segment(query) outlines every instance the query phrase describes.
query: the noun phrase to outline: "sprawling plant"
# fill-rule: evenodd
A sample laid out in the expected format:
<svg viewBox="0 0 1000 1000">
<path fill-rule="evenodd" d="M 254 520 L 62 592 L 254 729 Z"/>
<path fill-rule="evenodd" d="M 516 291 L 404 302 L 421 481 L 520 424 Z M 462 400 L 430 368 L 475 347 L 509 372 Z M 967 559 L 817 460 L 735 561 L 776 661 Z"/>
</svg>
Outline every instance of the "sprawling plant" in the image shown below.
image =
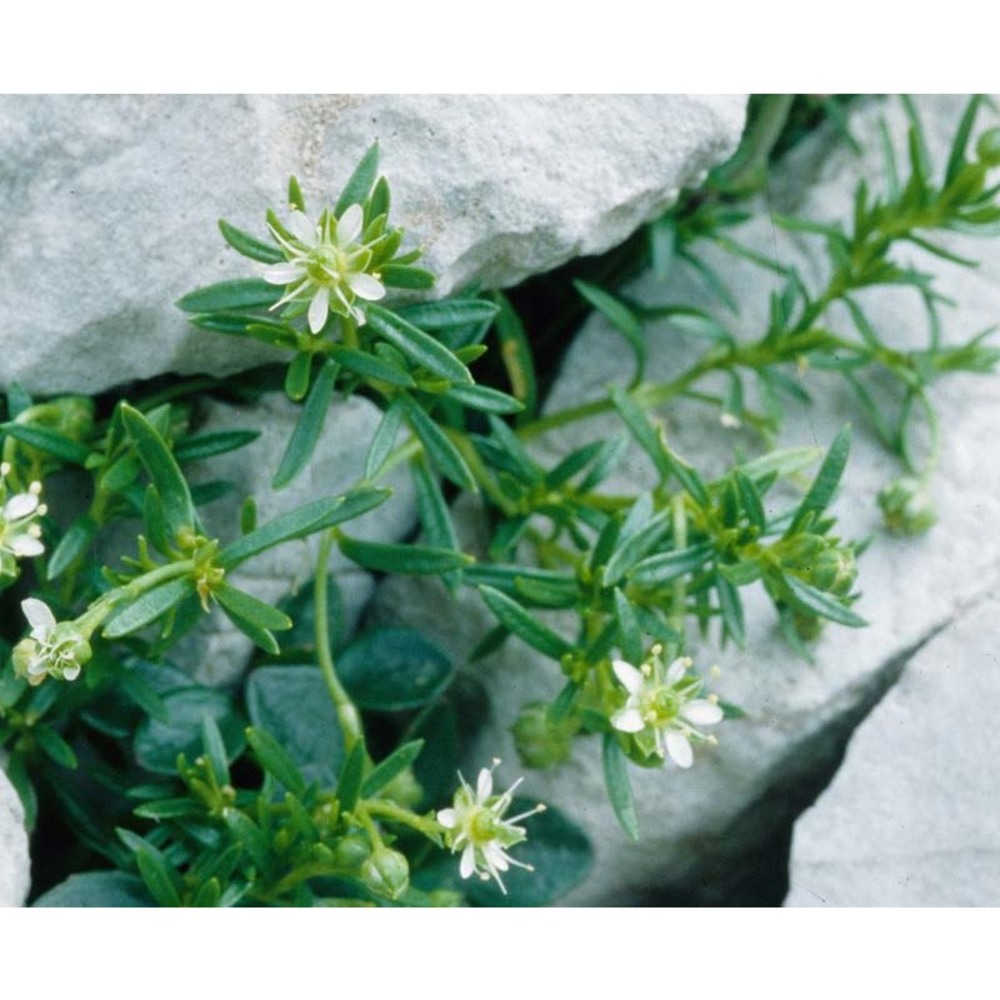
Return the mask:
<svg viewBox="0 0 1000 1000">
<path fill-rule="evenodd" d="M 803 654 L 825 621 L 856 629 L 866 624 L 853 608 L 860 545 L 837 535 L 829 510 L 848 460 L 851 432 L 843 428 L 826 449 L 773 449 L 787 394 L 809 400 L 789 371 L 822 370 L 847 380 L 864 415 L 906 469 L 879 497 L 890 530 L 913 534 L 934 523 L 928 492 L 938 441 L 929 387 L 947 371 L 991 371 L 1000 355 L 982 335 L 957 346 L 944 342 L 933 276 L 894 262 L 901 242 L 968 265 L 934 241 L 935 230 L 994 231 L 1000 213 L 988 172 L 1000 163 L 1000 129 L 982 133 L 969 157 L 979 100 L 968 104 L 943 175 L 935 181 L 912 105 L 906 177 L 887 139 L 884 192 L 860 184 L 848 224 L 776 217 L 778 225 L 823 239 L 830 267 L 819 286 L 743 247 L 733 236 L 792 106 L 785 98 L 763 102 L 738 156 L 649 229 L 654 271 L 693 266 L 727 304 L 728 289 L 697 252 L 704 240 L 782 275 L 765 331 L 739 338 L 721 314 L 679 305 L 646 307 L 588 281 L 577 290 L 624 335 L 636 354 L 635 380 L 563 411 L 539 413 L 532 343 L 510 301 L 494 292 L 389 307 L 388 290 L 424 291 L 434 280 L 389 220 L 390 192 L 372 146 L 335 202 L 311 214 L 293 177 L 284 216 L 268 211 L 266 240 L 220 223 L 224 240 L 251 263 L 251 276 L 196 290 L 178 303 L 201 330 L 263 341 L 287 355 L 283 389 L 301 413 L 272 477 L 279 490 L 305 470 L 323 433 L 335 431 L 339 400 L 361 394 L 381 410 L 361 479 L 341 495 L 317 498 L 260 526 L 250 497 L 230 537 L 209 537 L 198 511 L 227 489 L 221 483 L 190 484 L 190 467 L 252 442 L 255 431 L 198 432 L 196 395 L 204 380 L 101 405 L 81 396 L 35 401 L 15 385 L 7 391 L 0 471 L 0 575 L 6 644 L 0 644 L 0 744 L 30 820 L 73 842 L 62 882 L 44 901 L 216 906 L 549 902 L 577 882 L 590 864 L 589 846 L 570 818 L 494 787 L 494 760 L 468 781 L 457 772 L 477 718 L 477 689 L 458 666 L 413 628 L 380 628 L 345 638 L 330 560 L 334 550 L 374 573 L 440 576 L 451 593 L 474 590 L 496 621 L 473 657 L 519 640 L 556 664 L 565 681 L 552 703 L 529 703 L 511 724 L 525 767 L 557 767 L 582 737 L 601 740 L 610 806 L 629 835 L 640 836 L 628 768 L 690 768 L 739 710 L 711 693 L 712 674 L 688 655 L 688 626 L 745 645 L 744 587 L 762 586 L 790 643 Z M 681 397 L 717 407 L 722 422 L 758 429 L 763 449 L 709 479 L 673 449 L 657 414 Z M 216 605 L 257 647 L 250 669 L 235 691 L 204 687 L 174 663 L 178 643 Z M 278 608 L 238 587 L 239 567 L 276 547 L 312 535 L 318 540 L 314 581 Z M 909 285 L 923 299 L 930 322 L 928 346 L 908 352 L 888 347 L 858 300 L 859 291 L 885 285 Z M 422 533 L 417 542 L 392 544 L 361 540 L 350 523 L 391 498 L 385 477 L 405 465 L 415 480 Z M 644 325 L 665 316 L 679 336 L 702 337 L 707 347 L 690 368 L 665 383 L 646 379 Z M 544 463 L 535 441 L 602 412 L 614 416 L 621 429 Z M 449 502 L 460 492 L 478 494 L 490 532 L 485 554 L 476 559 L 461 546 Z M 647 490 L 623 495 L 606 487 L 627 452 L 643 456 L 653 478 Z M 133 552 L 114 566 L 95 559 L 111 527 L 139 520 Z M 499 340 L 509 392 L 477 381 L 473 374 L 493 332 Z M 876 403 L 866 382 L 877 371 L 899 387 L 895 411 Z M 933 430 L 930 453 L 917 455 L 910 425 L 919 414 Z M 729 382 L 726 396 L 707 394 L 699 383 L 722 372 Z M 88 497 L 84 510 L 51 510 L 52 498 Z M 746 380 L 754 381 L 763 412 L 747 405 Z"/>
</svg>

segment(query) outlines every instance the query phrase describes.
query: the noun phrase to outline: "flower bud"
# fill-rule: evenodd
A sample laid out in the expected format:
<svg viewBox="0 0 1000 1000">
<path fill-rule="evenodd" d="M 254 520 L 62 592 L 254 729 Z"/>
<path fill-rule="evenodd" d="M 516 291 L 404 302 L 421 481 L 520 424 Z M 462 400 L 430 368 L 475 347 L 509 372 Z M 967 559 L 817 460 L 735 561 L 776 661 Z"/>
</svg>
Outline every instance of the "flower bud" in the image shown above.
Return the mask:
<svg viewBox="0 0 1000 1000">
<path fill-rule="evenodd" d="M 350 834 L 341 838 L 333 850 L 335 863 L 346 871 L 355 872 L 369 859 L 371 851 L 369 842 L 365 837 L 355 834 Z"/>
<path fill-rule="evenodd" d="M 881 491 L 878 500 L 887 529 L 894 534 L 912 536 L 924 533 L 932 527 L 937 519 L 935 505 L 923 484 L 914 477 L 902 477 L 892 482 Z"/>
<path fill-rule="evenodd" d="M 986 131 L 979 137 L 976 148 L 978 158 L 985 166 L 992 167 L 1000 165 L 1000 127 L 995 127 Z"/>
<path fill-rule="evenodd" d="M 565 761 L 570 756 L 573 732 L 576 727 L 572 722 L 553 726 L 548 719 L 547 706 L 542 703 L 533 703 L 524 707 L 512 730 L 518 755 L 525 766 L 537 769 L 551 768 Z"/>
<path fill-rule="evenodd" d="M 375 892 L 394 900 L 399 898 L 409 886 L 409 867 L 406 858 L 400 853 L 380 845 L 362 865 L 361 876 L 366 885 Z"/>
<path fill-rule="evenodd" d="M 392 779 L 380 792 L 380 797 L 390 800 L 401 806 L 408 808 L 414 808 L 421 802 L 424 796 L 424 790 L 417 780 L 411 768 L 406 768 Z"/>
<path fill-rule="evenodd" d="M 853 552 L 848 548 L 831 548 L 820 554 L 809 575 L 809 582 L 819 589 L 836 596 L 845 596 L 849 593 L 857 575 L 857 568 Z"/>
</svg>

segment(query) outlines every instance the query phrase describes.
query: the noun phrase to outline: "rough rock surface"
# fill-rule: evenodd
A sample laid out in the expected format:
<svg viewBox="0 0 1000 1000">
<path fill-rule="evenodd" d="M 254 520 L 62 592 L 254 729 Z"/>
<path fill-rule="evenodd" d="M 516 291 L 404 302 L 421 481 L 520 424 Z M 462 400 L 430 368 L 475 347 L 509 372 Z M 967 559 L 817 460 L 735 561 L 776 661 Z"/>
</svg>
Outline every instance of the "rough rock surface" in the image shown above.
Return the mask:
<svg viewBox="0 0 1000 1000">
<path fill-rule="evenodd" d="M 229 480 L 235 486 L 226 497 L 204 508 L 203 520 L 209 536 L 231 540 L 239 530 L 239 512 L 244 496 L 255 496 L 260 526 L 282 513 L 315 500 L 344 493 L 362 477 L 368 446 L 380 418 L 378 408 L 360 396 L 334 405 L 327 418 L 324 433 L 309 465 L 291 485 L 280 491 L 271 490 L 270 483 L 300 410 L 280 394 L 269 394 L 252 407 L 237 407 L 210 401 L 203 432 L 249 428 L 262 431 L 261 437 L 246 447 L 211 460 L 211 479 Z M 290 542 L 255 557 L 232 573 L 232 582 L 262 600 L 276 604 L 314 577 L 319 539 L 315 537 Z M 189 637 L 177 661 L 196 665 L 196 676 L 205 683 L 224 684 L 237 678 L 244 669 L 254 645 L 215 607 L 208 622 Z M 414 488 L 406 468 L 391 473 L 382 484 L 393 489 L 393 496 L 381 506 L 343 527 L 349 535 L 380 541 L 396 541 L 413 528 L 416 516 Z M 342 593 L 345 629 L 351 631 L 375 587 L 370 574 L 353 566 L 336 549 L 329 563 Z"/>
<path fill-rule="evenodd" d="M 32 392 L 97 391 L 118 383 L 168 372 L 230 372 L 267 358 L 265 347 L 196 332 L 171 303 L 200 285 L 247 274 L 249 263 L 227 248 L 215 227 L 219 215 L 247 231 L 262 233 L 265 207 L 281 209 L 289 174 L 297 174 L 312 205 L 336 196 L 356 162 L 375 138 L 381 142 L 383 171 L 393 184 L 394 219 L 427 247 L 426 264 L 439 275 L 438 295 L 475 281 L 491 288 L 509 285 L 580 255 L 600 252 L 618 244 L 734 149 L 743 127 L 746 100 L 740 96 L 141 96 L 9 96 L 0 98 L 0 209 L 8 221 L 0 240 L 0 388 L 16 378 Z"/>
<path fill-rule="evenodd" d="M 22 906 L 27 896 L 30 885 L 30 866 L 28 850 L 28 839 L 24 824 L 24 812 L 18 795 L 1 767 L 0 769 L 0 907 Z"/>
<path fill-rule="evenodd" d="M 933 390 L 946 442 L 933 486 L 940 512 L 939 526 L 921 540 L 892 540 L 881 531 L 875 496 L 900 471 L 897 462 L 878 445 L 840 381 L 818 372 L 805 375 L 816 405 L 789 414 L 783 445 L 828 445 L 845 421 L 855 422 L 855 442 L 841 493 L 833 508 L 843 538 L 875 537 L 861 561 L 859 612 L 873 624 L 863 631 L 830 626 L 816 645 L 814 666 L 797 659 L 777 633 L 771 608 L 762 595 L 747 589 L 747 650 L 693 647 L 700 670 L 718 661 L 723 675 L 713 686 L 723 698 L 744 708 L 746 716 L 718 726 L 719 746 L 701 750 L 692 770 L 631 771 L 643 837 L 632 845 L 618 827 L 604 793 L 597 742 L 579 743 L 571 760 L 554 772 L 530 772 L 523 791 L 554 803 L 581 822 L 596 846 L 593 874 L 565 902 L 584 905 L 641 901 L 650 891 L 675 889 L 700 902 L 726 900 L 738 863 L 777 835 L 809 803 L 801 798 L 801 782 L 835 766 L 851 730 L 897 677 L 901 664 L 963 608 L 989 592 L 1000 574 L 1000 465 L 995 447 L 1000 424 L 1000 379 L 954 375 Z M 884 113 L 898 141 L 905 133 L 905 121 L 895 105 L 877 105 L 852 116 L 852 129 L 870 151 L 863 160 L 819 137 L 789 163 L 788 184 L 771 186 L 788 194 L 783 210 L 826 222 L 848 217 L 859 177 L 880 178 L 877 120 Z M 477 668 L 489 688 L 494 708 L 491 727 L 482 735 L 477 760 L 503 757 L 505 779 L 518 772 L 509 727 L 523 701 L 552 696 L 561 687 L 557 669 L 519 642 L 511 642 Z M 601 396 L 608 383 L 628 381 L 632 362 L 614 331 L 597 319 L 589 321 L 570 350 L 548 406 L 551 411 Z M 1000 310 L 1000 261 L 985 242 L 957 238 L 950 243 L 984 262 L 975 272 L 935 260 L 941 290 L 962 305 L 945 316 L 946 336 L 962 340 L 994 323 Z M 439 595 L 406 582 L 393 581 L 380 612 L 420 624 L 461 657 L 493 622 L 475 595 L 465 595 L 461 612 L 441 617 Z M 705 471 L 717 470 L 739 444 L 758 447 L 691 404 L 662 413 L 672 445 Z M 823 254 L 821 240 L 782 234 L 766 218 L 739 231 L 742 242 L 816 277 Z M 875 323 L 895 343 L 923 343 L 927 319 L 914 295 L 880 293 L 864 303 Z M 741 328 L 756 332 L 766 328 L 767 273 L 726 259 L 720 262 L 741 304 Z M 683 368 L 692 348 L 665 325 L 649 332 L 649 378 L 666 380 Z M 928 122 L 931 151 L 940 170 L 963 104 L 953 97 L 919 101 Z M 639 300 L 706 304 L 701 286 L 681 275 L 667 291 L 647 276 L 629 291 Z M 546 439 L 556 454 L 618 430 L 612 418 L 599 418 Z M 635 490 L 649 481 L 645 461 L 634 449 L 617 485 Z M 964 717 L 937 752 L 947 758 L 966 735 Z M 994 811 L 991 798 L 981 808 Z"/>
<path fill-rule="evenodd" d="M 1000 696 L 996 626 L 1000 609 L 1000 596 L 995 592 L 942 631 L 905 668 L 901 678 L 852 737 L 844 764 L 829 788 L 795 825 L 787 906 L 1000 906 L 1000 781 L 995 763 L 1000 755 L 1000 735 L 994 723 Z"/>
</svg>

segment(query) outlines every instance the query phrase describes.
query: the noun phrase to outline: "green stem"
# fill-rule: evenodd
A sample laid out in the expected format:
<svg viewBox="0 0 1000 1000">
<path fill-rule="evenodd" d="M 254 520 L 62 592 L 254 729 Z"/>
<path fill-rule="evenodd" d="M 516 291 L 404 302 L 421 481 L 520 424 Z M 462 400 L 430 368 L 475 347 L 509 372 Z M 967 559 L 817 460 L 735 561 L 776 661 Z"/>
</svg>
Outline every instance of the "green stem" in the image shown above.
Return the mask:
<svg viewBox="0 0 1000 1000">
<path fill-rule="evenodd" d="M 417 815 L 390 802 L 383 800 L 369 800 L 364 803 L 363 812 L 378 817 L 407 826 L 436 841 L 441 836 L 442 827 L 435 819 Z M 358 818 L 364 820 L 359 814 Z"/>
<path fill-rule="evenodd" d="M 315 612 L 315 631 L 317 659 L 344 735 L 345 750 L 349 754 L 357 743 L 363 742 L 364 736 L 359 713 L 337 676 L 331 648 L 328 603 L 328 565 L 335 538 L 334 532 L 328 529 L 321 537 L 314 588 Z"/>
<path fill-rule="evenodd" d="M 686 576 L 682 574 L 674 580 L 669 623 L 670 627 L 682 636 L 684 628 L 686 597 Z M 683 493 L 673 495 L 672 502 L 672 515 L 674 542 L 674 546 L 678 551 L 687 547 L 687 534 L 686 511 Z"/>
</svg>

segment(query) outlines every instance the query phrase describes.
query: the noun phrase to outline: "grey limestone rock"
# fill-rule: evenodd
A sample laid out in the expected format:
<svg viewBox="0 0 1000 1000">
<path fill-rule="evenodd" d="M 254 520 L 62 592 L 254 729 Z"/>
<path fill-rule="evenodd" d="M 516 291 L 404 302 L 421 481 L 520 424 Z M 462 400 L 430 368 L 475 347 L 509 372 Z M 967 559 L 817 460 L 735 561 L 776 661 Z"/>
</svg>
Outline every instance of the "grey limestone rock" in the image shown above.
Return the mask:
<svg viewBox="0 0 1000 1000">
<path fill-rule="evenodd" d="M 853 735 L 844 763 L 830 786 L 796 824 L 791 854 L 790 889 L 785 906 L 1000 906 L 1000 779 L 996 764 L 1000 751 L 1000 734 L 994 722 L 1000 706 L 1000 674 L 996 641 L 1000 599 L 995 591 L 946 627 L 906 665 L 901 678 Z"/>
<path fill-rule="evenodd" d="M 0 207 L 7 222 L 0 241 L 0 388 L 17 379 L 33 393 L 89 392 L 167 372 L 226 374 L 275 356 L 264 346 L 195 331 L 172 304 L 195 287 L 250 273 L 251 264 L 226 247 L 215 226 L 219 216 L 250 232 L 263 233 L 263 211 L 270 205 L 281 211 L 289 174 L 297 174 L 312 205 L 335 197 L 364 150 L 377 138 L 381 143 L 383 171 L 393 184 L 393 218 L 427 247 L 426 264 L 439 275 L 437 296 L 473 282 L 489 287 L 504 287 L 580 255 L 608 250 L 662 210 L 734 149 L 744 125 L 745 98 L 734 96 L 459 96 L 232 96 L 13 96 L 0 97 Z"/>
<path fill-rule="evenodd" d="M 523 792 L 554 803 L 582 824 L 595 845 L 596 861 L 590 878 L 566 900 L 574 904 L 619 904 L 641 900 L 651 891 L 681 887 L 703 902 L 724 899 L 728 886 L 714 883 L 715 875 L 776 837 L 807 804 L 796 797 L 802 780 L 835 766 L 850 732 L 897 676 L 900 663 L 969 604 L 989 593 L 1000 576 L 1000 463 L 995 446 L 1000 425 L 1000 381 L 989 377 L 957 374 L 933 389 L 946 442 L 933 486 L 941 520 L 930 534 L 915 540 L 892 539 L 882 531 L 875 497 L 900 467 L 877 442 L 839 380 L 816 371 L 802 376 L 817 400 L 813 406 L 791 411 L 782 445 L 828 445 L 844 422 L 854 421 L 854 447 L 834 512 L 842 538 L 874 537 L 860 564 L 858 612 L 872 623 L 866 630 L 829 626 L 815 646 L 815 665 L 799 660 L 777 633 L 775 616 L 763 594 L 746 589 L 748 640 L 745 651 L 695 641 L 691 652 L 700 671 L 718 662 L 723 674 L 712 686 L 722 698 L 743 707 L 746 717 L 717 726 L 718 746 L 701 749 L 690 771 L 631 769 L 643 838 L 633 845 L 619 828 L 606 799 L 597 741 L 578 743 L 570 760 L 555 771 L 529 772 Z M 880 177 L 878 118 L 885 115 L 897 140 L 905 134 L 905 121 L 897 106 L 876 104 L 851 116 L 851 127 L 869 152 L 861 159 L 819 135 L 793 157 L 773 191 L 786 191 L 784 209 L 822 222 L 849 216 L 854 186 L 860 177 Z M 556 666 L 517 641 L 476 666 L 492 697 L 493 720 L 481 737 L 477 760 L 503 757 L 502 779 L 516 775 L 518 766 L 509 728 L 523 702 L 555 695 L 562 683 Z M 629 380 L 632 360 L 606 322 L 595 318 L 586 324 L 568 353 L 547 407 L 552 411 L 603 395 L 607 384 Z M 947 243 L 984 262 L 976 271 L 935 260 L 941 290 L 962 306 L 945 314 L 946 336 L 963 340 L 995 322 L 1000 309 L 1000 260 L 987 244 L 957 237 Z M 461 610 L 442 619 L 438 590 L 395 580 L 383 596 L 381 614 L 415 621 L 462 659 L 493 622 L 476 595 L 464 593 Z M 720 470 L 739 444 L 758 447 L 743 431 L 719 427 L 718 412 L 691 404 L 673 405 L 662 415 L 672 446 L 707 473 Z M 742 243 L 816 277 L 823 245 L 814 237 L 784 234 L 764 218 L 737 232 Z M 877 327 L 895 344 L 921 343 L 926 335 L 926 317 L 915 295 L 881 291 L 864 302 Z M 720 260 L 741 304 L 741 330 L 765 330 L 769 278 L 760 269 Z M 946 739 L 941 720 L 927 719 L 926 761 L 963 759 L 985 745 L 981 734 L 969 733 L 965 715 L 957 709 Z M 666 379 L 682 370 L 693 349 L 666 324 L 649 331 L 649 379 Z M 963 105 L 958 98 L 926 98 L 918 102 L 928 122 L 931 153 L 941 169 Z M 628 291 L 641 301 L 707 303 L 701 287 L 682 273 L 667 291 L 646 275 Z M 547 436 L 543 446 L 555 456 L 618 430 L 613 417 L 601 418 Z M 635 448 L 608 490 L 641 488 L 650 478 L 642 455 Z M 995 831 L 995 796 L 966 800 L 982 829 Z M 953 844 L 978 849 L 992 842 L 985 837 Z M 948 768 L 949 780 L 962 781 L 961 770 Z"/>
<path fill-rule="evenodd" d="M 0 907 L 14 907 L 23 905 L 30 887 L 30 863 L 28 849 L 28 838 L 24 824 L 24 812 L 18 795 L 0 766 Z"/>
</svg>

